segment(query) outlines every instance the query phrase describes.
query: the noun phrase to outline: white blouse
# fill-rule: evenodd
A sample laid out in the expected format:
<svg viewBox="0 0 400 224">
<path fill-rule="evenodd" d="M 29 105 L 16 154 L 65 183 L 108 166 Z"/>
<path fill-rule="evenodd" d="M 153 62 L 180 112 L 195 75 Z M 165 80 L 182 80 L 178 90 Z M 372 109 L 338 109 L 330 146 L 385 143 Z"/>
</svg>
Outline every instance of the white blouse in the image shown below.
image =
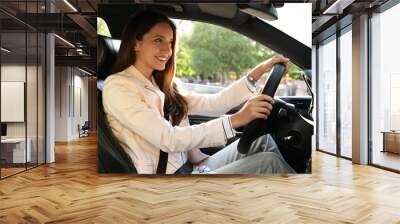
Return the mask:
<svg viewBox="0 0 400 224">
<path fill-rule="evenodd" d="M 193 163 L 199 162 L 206 157 L 198 148 L 224 146 L 229 138 L 235 135 L 230 123 L 230 116 L 225 116 L 197 125 L 190 125 L 187 115 L 178 126 L 172 126 L 163 116 L 164 94 L 155 83 L 149 80 L 138 70 L 133 65 L 123 71 L 109 76 L 104 83 L 102 96 L 104 108 L 109 125 L 113 133 L 132 160 L 139 174 L 156 174 L 160 149 L 169 153 L 166 174 L 172 174 L 189 159 Z M 214 116 L 220 116 L 247 100 L 252 94 L 247 78 L 243 77 L 218 93 L 214 94 L 199 94 L 185 91 L 180 88 L 180 92 L 185 98 L 188 103 L 188 113 L 193 115 Z"/>
</svg>

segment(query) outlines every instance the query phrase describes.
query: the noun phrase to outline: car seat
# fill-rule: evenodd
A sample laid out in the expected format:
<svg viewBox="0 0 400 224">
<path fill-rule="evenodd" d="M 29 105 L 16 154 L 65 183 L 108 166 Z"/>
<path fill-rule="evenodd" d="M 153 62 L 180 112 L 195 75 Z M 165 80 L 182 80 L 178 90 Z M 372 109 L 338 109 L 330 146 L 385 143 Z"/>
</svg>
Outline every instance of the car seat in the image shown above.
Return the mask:
<svg viewBox="0 0 400 224">
<path fill-rule="evenodd" d="M 119 49 L 120 40 L 110 38 L 98 35 L 97 56 L 97 77 L 98 86 L 97 90 L 98 114 L 97 122 L 98 128 L 97 132 L 98 146 L 98 163 L 97 165 L 99 173 L 137 173 L 136 169 L 131 159 L 120 145 L 113 135 L 109 126 L 108 125 L 102 102 L 102 88 L 101 84 L 107 76 L 111 74 L 112 70 L 112 67 Z"/>
</svg>

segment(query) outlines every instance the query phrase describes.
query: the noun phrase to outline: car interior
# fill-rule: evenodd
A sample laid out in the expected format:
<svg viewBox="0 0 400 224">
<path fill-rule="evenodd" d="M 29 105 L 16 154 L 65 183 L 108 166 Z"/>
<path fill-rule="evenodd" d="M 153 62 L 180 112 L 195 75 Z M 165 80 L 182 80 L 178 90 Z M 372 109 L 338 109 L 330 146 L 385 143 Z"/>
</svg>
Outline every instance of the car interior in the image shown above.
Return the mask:
<svg viewBox="0 0 400 224">
<path fill-rule="evenodd" d="M 311 48 L 260 19 L 274 20 L 279 18 L 274 7 L 284 7 L 284 4 L 278 5 L 243 3 L 210 4 L 204 3 L 152 3 L 150 4 L 113 4 L 105 6 L 99 5 L 98 16 L 107 22 L 112 38 L 98 35 L 97 62 L 98 82 L 100 83 L 109 75 L 119 49 L 120 42 L 119 38 L 125 25 L 120 21 L 128 21 L 130 17 L 140 10 L 146 9 L 157 10 L 162 12 L 171 18 L 204 22 L 224 27 L 241 34 L 260 43 L 278 53 L 283 54 L 304 71 L 302 77 L 306 83 L 311 96 L 290 96 L 280 97 L 276 101 L 272 115 L 268 120 L 256 120 L 240 130 L 244 133 L 236 137 L 240 139 L 238 148 L 239 152 L 245 153 L 252 141 L 258 136 L 269 133 L 273 137 L 285 159 L 298 173 L 311 173 L 311 138 L 313 134 L 313 120 L 311 115 L 313 107 L 313 95 L 311 91 Z M 102 173 L 124 172 L 131 173 L 137 173 L 130 159 L 115 139 L 108 127 L 102 105 L 101 85 L 98 86 L 98 171 Z M 262 93 L 273 96 L 283 75 L 283 70 L 276 64 L 265 86 Z M 208 121 L 216 117 L 197 116 L 189 115 L 189 120 L 191 125 Z M 221 148 L 200 149 L 210 155 L 216 152 Z M 239 110 L 240 106 L 231 110 L 228 114 L 233 113 Z M 229 143 L 237 139 L 232 139 Z"/>
</svg>

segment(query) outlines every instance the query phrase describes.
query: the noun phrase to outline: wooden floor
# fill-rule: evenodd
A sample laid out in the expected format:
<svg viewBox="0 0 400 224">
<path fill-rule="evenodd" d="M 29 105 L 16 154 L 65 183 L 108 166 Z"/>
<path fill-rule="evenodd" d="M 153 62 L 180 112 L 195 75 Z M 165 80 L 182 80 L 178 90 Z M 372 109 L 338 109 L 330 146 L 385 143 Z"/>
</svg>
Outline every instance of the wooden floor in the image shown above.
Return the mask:
<svg viewBox="0 0 400 224">
<path fill-rule="evenodd" d="M 27 167 L 25 167 L 25 164 L 19 164 L 15 167 L 2 167 L 1 170 L 1 178 L 3 178 L 19 173 L 24 171 L 28 169 L 31 169 L 37 166 L 37 164 L 31 163 L 27 163 Z"/>
<path fill-rule="evenodd" d="M 382 223 L 400 223 L 400 175 L 369 166 L 352 165 L 350 161 L 341 159 L 318 152 L 313 155 L 313 175 L 305 175 L 252 177 L 247 176 L 224 177 L 206 176 L 184 177 L 136 177 L 128 175 L 99 175 L 96 170 L 96 141 L 94 136 L 67 144 L 56 144 L 56 163 L 39 167 L 0 181 L 0 223 L 173 223 Z"/>
<path fill-rule="evenodd" d="M 17 168 L 1 168 L 1 176 L 2 178 L 18 173 L 26 170 L 26 168 L 25 167 L 21 168 L 19 167 Z"/>
</svg>

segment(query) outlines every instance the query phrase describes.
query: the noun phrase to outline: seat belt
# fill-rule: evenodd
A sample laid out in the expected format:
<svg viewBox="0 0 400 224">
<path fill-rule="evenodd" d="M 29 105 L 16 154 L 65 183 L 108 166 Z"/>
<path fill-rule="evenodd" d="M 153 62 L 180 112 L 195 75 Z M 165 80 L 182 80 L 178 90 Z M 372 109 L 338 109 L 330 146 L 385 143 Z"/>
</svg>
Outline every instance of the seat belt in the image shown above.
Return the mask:
<svg viewBox="0 0 400 224">
<path fill-rule="evenodd" d="M 168 153 L 164 152 L 165 151 L 160 150 L 159 160 L 158 162 L 156 174 L 166 174 L 166 171 L 168 159 Z M 167 106 L 167 99 L 165 99 L 164 104 L 164 117 L 168 122 L 169 120 L 169 112 Z"/>
<path fill-rule="evenodd" d="M 165 174 L 166 172 L 168 157 L 168 153 L 165 152 L 161 150 L 160 151 L 159 159 L 157 169 L 157 174 Z"/>
<path fill-rule="evenodd" d="M 158 164 L 156 174 L 166 174 L 166 171 L 168 159 L 168 153 L 164 152 L 165 151 L 160 150 L 160 152 Z M 180 167 L 175 173 L 176 174 L 191 174 L 193 170 L 193 165 L 188 161 Z M 165 99 L 164 108 L 164 117 L 168 122 L 169 120 L 169 112 L 167 106 L 167 99 Z M 174 122 L 172 122 L 172 125 L 175 126 Z"/>
</svg>

